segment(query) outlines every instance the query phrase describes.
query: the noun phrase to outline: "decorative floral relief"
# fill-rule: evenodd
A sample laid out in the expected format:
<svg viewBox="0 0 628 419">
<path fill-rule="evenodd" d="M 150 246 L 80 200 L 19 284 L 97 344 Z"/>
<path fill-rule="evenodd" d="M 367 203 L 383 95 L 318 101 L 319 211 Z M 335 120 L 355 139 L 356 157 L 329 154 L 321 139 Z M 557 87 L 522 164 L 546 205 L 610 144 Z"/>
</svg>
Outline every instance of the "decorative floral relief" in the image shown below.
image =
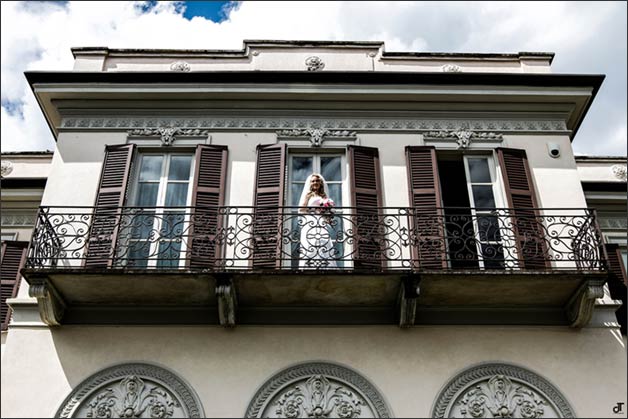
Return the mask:
<svg viewBox="0 0 628 419">
<path fill-rule="evenodd" d="M 494 363 L 496 364 L 484 364 L 467 369 L 452 379 L 438 396 L 431 417 L 440 418 L 548 418 L 575 417 L 573 410 L 558 389 L 541 377 L 530 371 L 514 365 Z"/>
<path fill-rule="evenodd" d="M 277 132 L 278 137 L 310 137 L 311 147 L 320 147 L 325 137 L 350 138 L 356 138 L 356 132 L 343 130 L 343 131 L 336 130 L 336 131 L 318 128 L 310 128 L 308 129 L 302 129 L 282 130 Z"/>
<path fill-rule="evenodd" d="M 163 146 L 171 146 L 178 136 L 207 136 L 209 132 L 208 130 L 172 128 L 147 128 L 145 129 L 137 129 L 128 131 L 129 136 L 160 136 L 161 141 Z"/>
<path fill-rule="evenodd" d="M 540 418 L 544 417 L 547 401 L 535 392 L 523 385 L 515 385 L 509 378 L 502 375 L 495 375 L 485 382 L 476 385 L 462 396 L 454 405 L 455 417 L 492 418 Z"/>
<path fill-rule="evenodd" d="M 451 139 L 455 141 L 459 149 L 467 149 L 473 140 L 484 141 L 503 141 L 503 135 L 490 132 L 488 133 L 479 133 L 474 131 L 464 130 L 443 130 L 441 131 L 433 131 L 429 132 L 424 136 L 427 138 L 434 138 Z"/>
<path fill-rule="evenodd" d="M 282 392 L 273 405 L 275 417 L 280 418 L 355 418 L 362 417 L 362 407 L 369 410 L 363 399 L 345 386 L 337 383 L 333 383 L 323 375 L 314 375 L 304 383 L 291 386 Z"/>
<path fill-rule="evenodd" d="M 11 161 L 7 161 L 5 160 L 1 162 L 0 171 L 0 177 L 4 177 L 10 174 L 13 170 L 13 165 Z"/>
<path fill-rule="evenodd" d="M 322 70 L 325 66 L 324 62 L 322 61 L 320 57 L 315 56 L 311 56 L 306 59 L 305 62 L 308 71 L 318 71 Z"/>
<path fill-rule="evenodd" d="M 447 64 L 442 67 L 442 71 L 445 72 L 460 72 L 462 71 L 460 67 L 458 65 L 452 64 Z"/>
<path fill-rule="evenodd" d="M 120 381 L 115 385 L 106 388 L 97 393 L 85 404 L 80 416 L 90 418 L 168 418 L 173 417 L 175 410 L 181 407 L 178 401 L 166 390 L 161 386 L 146 382 L 134 375 L 130 375 Z"/>
<path fill-rule="evenodd" d="M 55 417 L 68 418 L 72 417 L 89 418 L 182 418 L 186 417 L 193 418 L 204 417 L 202 406 L 194 391 L 172 373 L 162 368 L 148 364 L 134 363 L 114 366 L 100 371 L 81 382 L 66 398 L 57 411 Z"/>
<path fill-rule="evenodd" d="M 185 72 L 189 72 L 191 69 L 190 65 L 187 62 L 183 61 L 178 61 L 173 63 L 172 63 L 170 67 L 170 70 L 174 71 Z"/>
<path fill-rule="evenodd" d="M 366 379 L 355 372 L 345 367 L 325 362 L 311 362 L 297 365 L 286 369 L 271 377 L 254 396 L 249 405 L 245 417 L 263 418 L 387 418 L 392 416 L 381 395 Z"/>
<path fill-rule="evenodd" d="M 612 166 L 612 171 L 616 178 L 625 181 L 627 180 L 627 166 L 617 165 Z"/>
</svg>

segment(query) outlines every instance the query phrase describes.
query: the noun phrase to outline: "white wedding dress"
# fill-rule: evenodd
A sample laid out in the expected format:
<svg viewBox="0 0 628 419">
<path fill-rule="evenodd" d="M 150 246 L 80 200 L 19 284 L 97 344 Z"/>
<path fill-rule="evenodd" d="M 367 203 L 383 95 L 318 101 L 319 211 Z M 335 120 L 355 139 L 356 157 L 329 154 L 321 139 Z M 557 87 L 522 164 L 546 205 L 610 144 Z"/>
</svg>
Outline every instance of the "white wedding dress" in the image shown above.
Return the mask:
<svg viewBox="0 0 628 419">
<path fill-rule="evenodd" d="M 337 264 L 333 257 L 334 253 L 333 243 L 328 228 L 329 224 L 326 218 L 322 215 L 315 213 L 320 207 L 322 200 L 321 196 L 313 196 L 308 200 L 309 213 L 300 215 L 300 223 L 301 227 L 300 240 L 301 245 L 299 253 L 300 255 L 299 268 L 304 269 L 330 269 L 337 268 Z"/>
</svg>

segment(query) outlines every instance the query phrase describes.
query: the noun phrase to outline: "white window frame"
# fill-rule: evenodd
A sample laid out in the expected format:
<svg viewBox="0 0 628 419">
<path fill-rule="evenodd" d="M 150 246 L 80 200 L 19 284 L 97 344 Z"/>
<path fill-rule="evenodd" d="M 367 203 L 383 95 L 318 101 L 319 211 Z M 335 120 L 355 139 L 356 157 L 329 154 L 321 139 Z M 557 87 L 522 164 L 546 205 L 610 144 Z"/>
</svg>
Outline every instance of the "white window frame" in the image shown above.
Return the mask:
<svg viewBox="0 0 628 419">
<path fill-rule="evenodd" d="M 480 241 L 480 237 L 478 221 L 478 215 L 494 215 L 498 218 L 498 225 L 502 225 L 503 217 L 508 217 L 509 213 L 503 214 L 499 213 L 495 215 L 489 210 L 480 210 L 478 213 L 473 194 L 472 186 L 476 186 L 483 185 L 492 187 L 494 203 L 497 210 L 505 208 L 505 195 L 501 179 L 501 174 L 498 165 L 495 163 L 497 160 L 494 154 L 484 153 L 464 153 L 463 160 L 467 189 L 474 228 L 474 232 L 477 236 L 476 245 L 476 251 L 480 270 L 484 268 L 484 262 L 482 248 L 482 244 L 501 244 L 504 249 L 511 249 L 510 243 L 505 244 L 508 236 L 503 234 L 504 232 L 500 231 L 500 241 Z M 472 182 L 471 180 L 468 159 L 486 159 L 489 170 L 490 180 L 490 184 L 485 182 Z M 504 269 L 506 269 L 506 264 L 509 254 L 504 251 Z"/>
<path fill-rule="evenodd" d="M 293 203 L 292 188 L 293 181 L 292 176 L 293 162 L 292 157 L 296 156 L 301 157 L 312 157 L 312 173 L 321 173 L 321 168 L 320 157 L 341 157 L 341 182 L 334 181 L 332 183 L 341 185 L 342 207 L 351 207 L 348 177 L 347 178 L 348 169 L 348 162 L 346 150 L 342 149 L 324 149 L 318 150 L 288 149 L 287 155 L 288 159 L 287 187 L 286 202 Z M 352 246 L 348 243 L 344 243 L 343 252 L 346 256 L 352 254 Z M 352 268 L 353 262 L 349 260 L 344 260 L 342 269 Z M 285 260 L 283 264 L 284 268 L 291 268 L 292 260 Z M 342 210 L 335 210 L 342 215 Z M 327 184 L 331 183 L 326 179 Z"/>
<path fill-rule="evenodd" d="M 168 175 L 172 156 L 186 156 L 191 157 L 191 163 L 186 200 L 184 207 L 171 207 L 174 208 L 181 208 L 181 212 L 185 213 L 183 230 L 184 236 L 189 231 L 190 215 L 189 210 L 192 200 L 194 185 L 196 159 L 194 151 L 179 150 L 166 152 L 162 151 L 140 150 L 135 159 L 130 191 L 127 202 L 130 203 L 135 203 L 139 189 L 139 182 L 140 170 L 143 157 L 159 155 L 164 157 L 162 168 L 158 183 L 157 200 L 155 206 L 155 217 L 153 227 L 153 231 L 160 232 L 165 211 L 173 212 L 169 207 L 165 207 L 166 194 L 168 183 L 184 183 L 184 181 L 169 180 Z M 163 239 L 151 243 L 146 268 L 156 268 L 159 260 L 158 253 L 158 248 Z M 186 260 L 185 256 L 188 250 L 188 240 L 182 240 L 180 252 L 179 267 L 184 267 Z M 136 204 L 130 205 L 126 204 L 127 207 L 134 207 Z M 147 241 L 145 240 L 133 240 L 136 241 Z M 152 181 L 152 183 L 157 183 L 157 181 Z"/>
</svg>

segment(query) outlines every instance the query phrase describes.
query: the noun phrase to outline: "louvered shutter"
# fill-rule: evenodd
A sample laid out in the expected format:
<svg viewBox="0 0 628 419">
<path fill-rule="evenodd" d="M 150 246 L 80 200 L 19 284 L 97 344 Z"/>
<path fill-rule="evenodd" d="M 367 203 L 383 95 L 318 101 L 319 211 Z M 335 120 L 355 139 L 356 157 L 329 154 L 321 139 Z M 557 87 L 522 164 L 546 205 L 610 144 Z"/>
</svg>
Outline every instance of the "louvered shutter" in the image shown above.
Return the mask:
<svg viewBox="0 0 628 419">
<path fill-rule="evenodd" d="M 382 248 L 384 241 L 383 233 L 381 229 L 380 214 L 382 205 L 379 160 L 378 148 L 355 146 L 349 146 L 348 151 L 351 174 L 351 192 L 353 205 L 355 209 L 352 215 L 355 230 L 354 249 L 354 268 L 376 270 L 383 268 L 383 255 L 386 250 Z"/>
<path fill-rule="evenodd" d="M 422 269 L 434 269 L 447 268 L 443 215 L 441 205 L 442 200 L 435 148 L 426 146 L 407 146 L 406 151 L 406 157 L 409 185 L 409 198 L 414 211 L 410 224 L 414 230 L 410 233 L 413 238 L 412 255 L 415 265 Z"/>
<path fill-rule="evenodd" d="M 257 161 L 253 218 L 252 263 L 255 268 L 281 268 L 282 241 L 281 236 L 283 221 L 282 213 L 284 200 L 284 184 L 286 165 L 286 144 L 274 144 L 272 145 L 260 145 L 257 149 Z"/>
<path fill-rule="evenodd" d="M 190 243 L 191 247 L 188 265 L 192 268 L 208 268 L 215 267 L 222 258 L 222 246 L 216 242 L 216 236 L 223 224 L 219 209 L 224 203 L 224 194 L 226 183 L 228 150 L 226 146 L 206 145 L 199 145 L 196 150 L 195 163 L 196 170 L 194 178 L 192 205 L 194 207 L 190 230 Z"/>
<path fill-rule="evenodd" d="M 543 220 L 539 217 L 538 206 L 525 150 L 502 148 L 498 148 L 497 152 L 502 172 L 508 202 L 513 218 L 512 220 L 516 236 L 516 245 L 520 267 L 527 269 L 543 269 L 547 267 L 548 256 L 547 246 L 544 235 Z"/>
<path fill-rule="evenodd" d="M 627 289 L 628 281 L 625 266 L 623 266 L 623 262 L 618 244 L 607 244 L 605 245 L 608 258 L 608 271 L 609 269 L 608 283 L 609 291 L 612 298 L 617 300 L 621 300 L 623 304 L 616 312 L 617 319 L 621 326 L 621 333 L 626 336 L 627 330 Z"/>
<path fill-rule="evenodd" d="M 126 195 L 130 169 L 134 153 L 135 145 L 129 144 L 125 145 L 107 146 L 92 223 L 89 233 L 88 246 L 85 263 L 85 267 L 107 267 L 113 265 L 118 224 L 121 211 Z"/>
<path fill-rule="evenodd" d="M 19 271 L 24 265 L 28 246 L 28 242 L 12 241 L 6 241 L 2 243 L 2 252 L 0 266 L 0 307 L 2 330 L 6 330 L 9 322 L 10 315 L 9 308 L 6 302 L 7 299 L 16 297 L 21 278 Z"/>
</svg>

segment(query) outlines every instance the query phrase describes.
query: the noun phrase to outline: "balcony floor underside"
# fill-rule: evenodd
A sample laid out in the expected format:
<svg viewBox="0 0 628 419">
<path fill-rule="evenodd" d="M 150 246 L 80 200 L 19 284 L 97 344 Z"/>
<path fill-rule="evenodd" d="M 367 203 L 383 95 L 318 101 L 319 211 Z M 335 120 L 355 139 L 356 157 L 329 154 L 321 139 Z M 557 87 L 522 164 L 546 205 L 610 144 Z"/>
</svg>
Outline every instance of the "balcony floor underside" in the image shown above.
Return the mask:
<svg viewBox="0 0 628 419">
<path fill-rule="evenodd" d="M 224 273 L 201 273 L 194 271 L 161 271 L 104 269 L 92 270 L 49 269 L 43 270 L 24 270 L 23 274 L 31 284 L 46 283 L 66 306 L 61 324 L 220 324 L 217 290 L 220 285 L 229 284 L 235 291 L 235 324 L 399 324 L 400 288 L 406 284 L 418 289 L 415 324 L 512 324 L 549 325 L 568 324 L 565 307 L 582 285 L 588 282 L 602 283 L 606 277 L 604 272 L 545 271 L 539 272 L 485 271 L 446 271 L 363 273 L 344 271 L 232 271 Z"/>
</svg>

